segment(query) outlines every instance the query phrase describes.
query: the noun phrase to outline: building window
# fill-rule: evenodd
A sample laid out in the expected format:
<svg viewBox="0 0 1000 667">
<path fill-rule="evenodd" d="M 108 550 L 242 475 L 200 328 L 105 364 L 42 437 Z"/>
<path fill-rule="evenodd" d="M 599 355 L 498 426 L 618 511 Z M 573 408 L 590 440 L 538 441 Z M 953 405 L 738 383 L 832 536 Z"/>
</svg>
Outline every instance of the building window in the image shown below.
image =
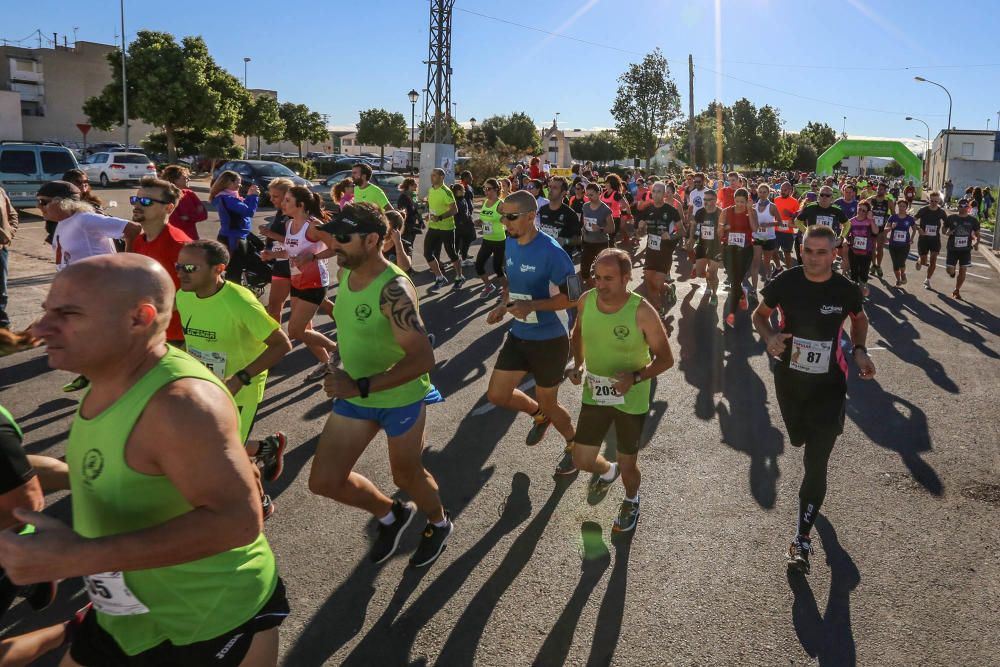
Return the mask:
<svg viewBox="0 0 1000 667">
<path fill-rule="evenodd" d="M 24 72 L 35 73 L 35 62 L 30 60 L 14 59 L 14 67 L 17 72 Z"/>
<path fill-rule="evenodd" d="M 21 100 L 21 116 L 30 116 L 41 117 L 45 116 L 43 107 L 39 102 L 33 101 L 27 101 Z"/>
<path fill-rule="evenodd" d="M 961 157 L 973 157 L 974 153 L 974 143 L 970 142 L 963 142 L 961 148 Z"/>
</svg>

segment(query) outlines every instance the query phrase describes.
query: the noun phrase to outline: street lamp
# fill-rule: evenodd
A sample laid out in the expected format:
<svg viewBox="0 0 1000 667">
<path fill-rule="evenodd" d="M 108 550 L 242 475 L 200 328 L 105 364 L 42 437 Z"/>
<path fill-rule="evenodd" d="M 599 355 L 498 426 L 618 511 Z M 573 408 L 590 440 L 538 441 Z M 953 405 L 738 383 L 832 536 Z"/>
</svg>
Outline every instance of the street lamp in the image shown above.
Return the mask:
<svg viewBox="0 0 1000 667">
<path fill-rule="evenodd" d="M 926 79 L 920 76 L 915 76 L 914 80 L 918 82 L 924 82 L 929 83 L 938 87 L 945 91 L 949 100 L 949 106 L 948 119 L 945 132 L 944 160 L 942 182 L 942 189 L 947 181 L 947 176 L 951 125 L 952 105 L 952 98 L 949 91 L 943 85 Z"/>
<path fill-rule="evenodd" d="M 419 93 L 415 89 L 411 89 L 408 94 L 408 97 L 411 103 L 411 134 L 410 142 L 411 146 L 410 155 L 410 170 L 411 176 L 414 172 L 414 155 L 415 113 L 415 105 L 419 97 Z"/>
<path fill-rule="evenodd" d="M 243 57 L 244 67 L 244 88 L 247 89 L 247 70 L 248 64 L 252 59 L 249 57 Z M 249 139 L 248 135 L 245 135 L 245 154 L 248 159 L 249 157 Z"/>
<path fill-rule="evenodd" d="M 846 131 L 846 125 L 847 115 L 843 116 L 843 123 L 842 135 L 845 140 L 847 136 Z"/>
</svg>

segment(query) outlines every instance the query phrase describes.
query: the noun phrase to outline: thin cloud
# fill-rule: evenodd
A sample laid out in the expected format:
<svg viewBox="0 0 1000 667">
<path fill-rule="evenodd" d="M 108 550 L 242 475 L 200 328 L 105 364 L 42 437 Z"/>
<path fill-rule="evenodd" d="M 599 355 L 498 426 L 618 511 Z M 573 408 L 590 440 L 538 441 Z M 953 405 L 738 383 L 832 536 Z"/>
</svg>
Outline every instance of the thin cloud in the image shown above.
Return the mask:
<svg viewBox="0 0 1000 667">
<path fill-rule="evenodd" d="M 847 2 L 866 18 L 870 20 L 886 31 L 890 32 L 898 39 L 917 50 L 923 50 L 923 46 L 901 29 L 894 23 L 887 20 L 859 0 L 847 0 Z"/>
<path fill-rule="evenodd" d="M 555 33 L 563 33 L 591 10 L 595 6 L 601 1 L 599 0 L 589 0 L 552 32 Z M 525 60 L 531 59 L 531 57 L 537 53 L 557 35 L 549 34 L 534 46 L 526 52 Z"/>
</svg>

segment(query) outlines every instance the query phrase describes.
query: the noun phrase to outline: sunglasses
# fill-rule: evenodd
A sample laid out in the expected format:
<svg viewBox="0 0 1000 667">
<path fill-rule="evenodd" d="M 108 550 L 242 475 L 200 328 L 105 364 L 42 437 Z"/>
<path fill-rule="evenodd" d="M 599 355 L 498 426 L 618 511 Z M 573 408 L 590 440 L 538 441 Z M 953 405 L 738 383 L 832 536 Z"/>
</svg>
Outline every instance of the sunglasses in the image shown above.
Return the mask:
<svg viewBox="0 0 1000 667">
<path fill-rule="evenodd" d="M 187 264 L 177 263 L 174 265 L 176 272 L 182 272 L 187 274 L 191 274 L 199 270 L 199 266 L 195 264 Z"/>
<path fill-rule="evenodd" d="M 134 205 L 139 204 L 144 207 L 149 207 L 155 203 L 164 204 L 168 204 L 169 202 L 151 198 L 151 197 L 132 196 L 129 198 L 130 204 Z"/>
<path fill-rule="evenodd" d="M 340 244 L 346 244 L 350 243 L 353 237 L 361 235 L 367 233 L 359 232 L 350 232 L 352 233 L 338 234 L 333 235 L 334 239 Z"/>
<path fill-rule="evenodd" d="M 510 213 L 503 214 L 503 218 L 509 221 L 513 221 L 524 215 L 529 212 L 516 212 Z"/>
<path fill-rule="evenodd" d="M 54 200 L 51 199 L 41 198 L 37 198 L 37 205 L 41 207 L 41 206 L 45 206 L 49 204 Z"/>
</svg>

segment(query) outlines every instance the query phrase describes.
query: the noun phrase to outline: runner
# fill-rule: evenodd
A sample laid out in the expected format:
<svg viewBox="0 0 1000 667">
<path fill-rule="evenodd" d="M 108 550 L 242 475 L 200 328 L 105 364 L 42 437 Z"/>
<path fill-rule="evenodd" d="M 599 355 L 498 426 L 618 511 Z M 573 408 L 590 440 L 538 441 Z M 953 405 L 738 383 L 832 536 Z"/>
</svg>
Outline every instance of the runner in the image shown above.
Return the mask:
<svg viewBox="0 0 1000 667">
<path fill-rule="evenodd" d="M 187 187 L 190 180 L 190 169 L 177 165 L 167 165 L 159 175 L 162 179 L 173 184 L 181 193 L 180 198 L 169 219 L 170 224 L 181 230 L 192 240 L 197 240 L 199 236 L 196 223 L 207 220 L 208 216 L 206 207 L 197 194 Z"/>
<path fill-rule="evenodd" d="M 703 173 L 699 172 L 692 175 L 690 179 L 690 186 L 686 191 L 686 201 L 688 205 L 688 218 L 693 219 L 695 215 L 704 206 L 705 188 L 704 190 L 705 176 Z"/>
<path fill-rule="evenodd" d="M 872 215 L 881 232 L 875 241 L 875 249 L 873 273 L 880 278 L 884 277 L 881 266 L 885 241 L 885 226 L 893 210 L 893 199 L 887 194 L 888 190 L 885 181 L 878 183 L 875 196 L 870 198 L 872 209 Z"/>
<path fill-rule="evenodd" d="M 837 436 L 842 432 L 845 412 L 848 366 L 841 347 L 843 321 L 850 315 L 854 358 L 862 379 L 871 379 L 875 374 L 875 368 L 865 349 L 868 326 L 858 286 L 833 271 L 837 240 L 832 228 L 817 225 L 807 228 L 803 242 L 803 265 L 784 272 L 762 289 L 763 298 L 753 314 L 754 326 L 766 344 L 768 354 L 778 359 L 774 369 L 775 391 L 790 442 L 795 447 L 804 446 L 804 477 L 800 487 L 797 533 L 785 553 L 789 570 L 808 574 L 811 549 L 810 533 L 825 496 L 828 461 Z M 781 314 L 780 329 L 773 329 L 769 318 L 779 307 Z"/>
<path fill-rule="evenodd" d="M 229 258 L 227 248 L 216 241 L 205 239 L 184 245 L 175 268 L 182 288 L 176 295 L 176 309 L 184 324 L 183 333 L 188 353 L 201 362 L 222 382 L 233 397 L 239 416 L 239 435 L 249 456 L 261 467 L 263 478 L 271 483 L 281 475 L 286 441 L 285 433 L 277 432 L 260 440 L 249 439 L 259 406 L 263 399 L 268 370 L 280 361 L 292 348 L 289 338 L 250 291 L 225 279 L 225 268 Z M 274 511 L 270 498 L 264 495 L 265 519 Z"/>
<path fill-rule="evenodd" d="M 72 485 L 73 528 L 43 514 L 16 510 L 17 520 L 35 525 L 36 533 L 28 539 L 0 532 L 0 563 L 15 584 L 83 576 L 94 607 L 83 619 L 62 665 L 211 664 L 276 665 L 278 652 L 278 627 L 289 611 L 270 547 L 262 533 L 258 485 L 238 438 L 238 417 L 229 393 L 214 375 L 188 355 L 164 344 L 175 292 L 168 274 L 154 260 L 134 254 L 92 257 L 72 264 L 55 277 L 34 331 L 46 341 L 50 367 L 75 371 L 92 379 L 91 389 L 81 400 L 65 449 Z"/>
<path fill-rule="evenodd" d="M 753 206 L 758 228 L 753 235 L 753 257 L 750 270 L 751 282 L 751 294 L 756 300 L 757 288 L 762 272 L 766 280 L 773 277 L 774 254 L 777 247 L 777 236 L 776 229 L 781 217 L 780 211 L 770 200 L 770 186 L 764 182 L 757 186 L 757 201 Z"/>
<path fill-rule="evenodd" d="M 725 323 L 731 328 L 735 327 L 735 315 L 737 309 L 744 310 L 748 308 L 748 295 L 743 283 L 752 261 L 753 253 L 751 243 L 752 234 L 758 229 L 755 209 L 749 204 L 749 194 L 745 188 L 739 188 L 734 194 L 734 206 L 722 210 L 721 225 L 724 247 L 724 261 L 728 271 L 732 286 L 725 307 Z M 751 294 L 756 301 L 756 293 Z"/>
<path fill-rule="evenodd" d="M 556 239 L 560 246 L 568 248 L 572 239 L 580 234 L 581 225 L 579 216 L 566 201 L 568 185 L 564 177 L 550 177 L 549 182 L 549 199 L 539 208 L 539 230 Z"/>
<path fill-rule="evenodd" d="M 586 195 L 589 202 L 583 206 L 582 221 L 583 225 L 581 258 L 580 265 L 580 274 L 585 285 L 592 286 L 591 268 L 594 260 L 599 253 L 610 245 L 615 231 L 612 209 L 601 200 L 601 187 L 592 181 L 586 185 Z"/>
<path fill-rule="evenodd" d="M 909 205 L 913 204 L 915 197 L 915 192 L 916 192 L 913 180 L 911 179 L 906 186 L 903 191 L 904 197 L 906 201 Z"/>
<path fill-rule="evenodd" d="M 727 173 L 727 182 L 725 186 L 720 188 L 717 193 L 718 206 L 723 209 L 731 207 L 735 203 L 734 196 L 736 190 L 743 187 L 741 178 L 738 172 L 733 172 Z"/>
<path fill-rule="evenodd" d="M 622 218 L 630 215 L 630 209 L 625 194 L 626 190 L 617 174 L 612 173 L 607 176 L 604 187 L 599 200 L 611 209 L 614 229 L 609 245 L 614 245 L 618 240 L 627 241 L 629 236 L 622 226 Z"/>
<path fill-rule="evenodd" d="M 453 288 L 459 288 L 465 281 L 460 259 L 455 250 L 455 221 L 454 216 L 458 210 L 453 192 L 444 182 L 445 173 L 443 169 L 436 168 L 431 171 L 431 186 L 427 194 L 429 213 L 427 220 L 428 227 L 424 241 L 424 256 L 435 279 L 434 289 L 438 289 L 447 285 L 448 281 L 443 272 L 438 258 L 443 247 L 452 264 L 455 275 Z"/>
<path fill-rule="evenodd" d="M 722 211 L 716 207 L 717 197 L 714 189 L 702 192 L 703 207 L 693 215 L 694 222 L 690 227 L 689 242 L 694 246 L 695 270 L 698 276 L 706 278 L 710 305 L 714 306 L 718 304 L 717 294 L 719 282 L 718 270 L 722 260 L 722 251 L 720 221 Z M 698 284 L 694 284 L 693 288 L 697 289 Z"/>
<path fill-rule="evenodd" d="M 685 236 L 680 212 L 667 199 L 667 185 L 662 182 L 653 183 L 651 203 L 638 212 L 639 236 L 648 236 L 645 257 L 644 280 L 649 301 L 661 317 L 666 317 L 667 303 L 677 302 L 676 286 L 670 276 L 673 254 L 680 240 Z M 667 302 L 664 301 L 664 285 L 667 285 Z"/>
<path fill-rule="evenodd" d="M 834 200 L 834 206 L 838 207 L 850 221 L 857 215 L 858 203 L 856 186 L 850 183 L 846 183 L 842 190 L 843 196 Z M 844 274 L 848 275 L 849 269 L 846 263 L 848 261 L 849 251 L 847 245 L 842 244 L 840 248 L 841 267 Z"/>
<path fill-rule="evenodd" d="M 844 226 L 843 233 L 847 240 L 848 254 L 848 260 L 851 280 L 860 285 L 864 297 L 869 297 L 869 289 L 868 284 L 875 238 L 879 233 L 879 229 L 871 215 L 871 206 L 867 200 L 858 202 L 856 216 L 850 220 L 848 225 Z"/>
<path fill-rule="evenodd" d="M 140 186 L 135 196 L 129 197 L 133 208 L 133 221 L 141 225 L 142 231 L 133 242 L 132 251 L 151 258 L 158 262 L 173 279 L 175 290 L 181 287 L 174 268 L 177 263 L 181 248 L 192 240 L 185 232 L 166 221 L 180 201 L 180 190 L 170 182 L 148 175 L 140 181 Z M 167 331 L 167 342 L 177 346 L 183 346 L 185 342 L 179 314 L 175 306 Z"/>
<path fill-rule="evenodd" d="M 580 314 L 575 323 L 572 338 L 574 366 L 568 377 L 575 384 L 581 384 L 586 366 L 586 380 L 573 450 L 573 462 L 577 468 L 597 475 L 590 488 L 594 496 L 601 499 L 620 475 L 625 488 L 625 496 L 613 525 L 613 532 L 629 532 L 635 529 L 640 509 L 639 490 L 641 477 L 637 462 L 644 422 L 650 407 L 651 379 L 673 366 L 673 358 L 664 325 L 648 302 L 628 288 L 631 271 L 631 257 L 621 249 L 605 249 L 594 262 L 596 288 L 585 293 L 581 298 Z M 612 425 L 616 431 L 617 461 L 611 464 L 600 453 L 600 448 Z"/>
<path fill-rule="evenodd" d="M 504 272 L 504 255 L 506 234 L 499 208 L 502 201 L 499 197 L 500 186 L 497 179 L 491 178 L 484 181 L 483 190 L 485 198 L 480 211 L 480 224 L 482 231 L 482 241 L 475 260 L 475 267 L 477 275 L 483 283 L 482 298 L 489 298 L 495 295 L 500 295 L 505 281 Z M 486 273 L 486 262 L 492 257 L 494 279 L 490 280 Z"/>
<path fill-rule="evenodd" d="M 267 196 L 276 210 L 272 222 L 260 225 L 258 232 L 265 237 L 265 249 L 276 257 L 284 248 L 284 240 L 287 233 L 287 217 L 281 209 L 284 197 L 294 183 L 291 179 L 280 177 L 272 180 L 268 183 Z M 290 264 L 287 258 L 275 258 L 269 264 L 271 268 L 271 283 L 268 297 L 267 312 L 275 320 L 280 322 L 285 303 L 290 298 L 291 284 Z"/>
<path fill-rule="evenodd" d="M 913 238 L 916 234 L 916 220 L 908 214 L 909 203 L 904 199 L 900 199 L 896 204 L 896 213 L 889 218 L 886 226 L 890 255 L 896 280 L 896 288 L 905 285 L 907 281 L 905 272 L 906 264 Z"/>
<path fill-rule="evenodd" d="M 968 199 L 963 198 L 958 201 L 958 215 L 952 214 L 947 217 L 942 231 L 948 238 L 947 242 L 946 269 L 949 276 L 956 277 L 956 266 L 958 266 L 956 284 L 953 294 L 954 298 L 961 300 L 960 290 L 965 281 L 967 268 L 972 265 L 971 256 L 971 250 L 979 241 L 980 222 L 970 212 L 970 203 Z"/>
<path fill-rule="evenodd" d="M 322 229 L 332 238 L 332 247 L 341 268 L 340 286 L 334 312 L 344 369 L 331 368 L 324 380 L 324 389 L 335 401 L 319 440 L 309 480 L 311 492 L 369 512 L 378 520 L 378 534 L 369 556 L 375 564 L 384 562 L 397 550 L 400 538 L 419 508 L 429 521 L 410 563 L 414 568 L 429 565 L 442 553 L 454 526 L 442 506 L 435 478 L 423 468 L 421 458 L 425 443 L 425 405 L 443 400 L 428 378 L 435 362 L 433 350 L 419 312 L 415 290 L 406 273 L 385 259 L 381 251 L 388 228 L 383 212 L 370 203 L 352 203 Z M 396 484 L 414 500 L 406 503 L 388 498 L 368 479 L 353 470 L 358 459 L 380 430 L 386 432 L 391 472 Z"/>
<path fill-rule="evenodd" d="M 788 181 L 783 181 L 780 187 L 780 196 L 776 197 L 773 203 L 780 213 L 781 221 L 776 230 L 776 236 L 777 246 L 780 251 L 785 269 L 790 268 L 794 265 L 793 250 L 796 244 L 796 232 L 795 219 L 800 209 L 799 201 L 793 195 L 793 185 Z"/>
<path fill-rule="evenodd" d="M 244 271 L 247 267 L 250 254 L 248 239 L 252 229 L 252 221 L 259 204 L 259 187 L 253 183 L 246 190 L 246 197 L 240 194 L 242 179 L 240 174 L 231 170 L 225 170 L 217 177 L 210 190 L 209 199 L 214 205 L 220 221 L 220 227 L 217 240 L 226 245 L 230 255 L 230 262 L 227 268 L 227 279 L 241 285 Z"/>
<path fill-rule="evenodd" d="M 472 244 L 476 239 L 476 231 L 473 221 L 473 207 L 471 201 L 467 196 L 463 183 L 457 182 L 451 186 L 456 201 L 457 211 L 454 216 L 455 224 L 455 246 L 463 267 L 474 265 L 474 260 L 468 256 Z"/>
<path fill-rule="evenodd" d="M 924 281 L 925 289 L 931 289 L 931 279 L 936 269 L 937 260 L 941 247 L 941 235 L 947 214 L 942 205 L 942 194 L 938 191 L 934 191 L 929 194 L 929 203 L 916 212 L 915 218 L 918 222 L 918 231 L 920 235 L 918 241 L 918 259 L 916 265 L 918 272 L 922 266 L 927 266 L 927 275 Z"/>
<path fill-rule="evenodd" d="M 487 315 L 487 324 L 500 324 L 508 313 L 515 318 L 501 349 L 488 385 L 487 399 L 495 405 L 531 415 L 534 423 L 526 438 L 526 444 L 531 447 L 541 441 L 551 423 L 565 439 L 564 453 L 556 469 L 556 474 L 570 474 L 575 471 L 572 461 L 573 427 L 569 414 L 558 401 L 558 389 L 563 379 L 569 352 L 567 329 L 555 312 L 572 307 L 574 303 L 567 295 L 576 278 L 573 264 L 569 257 L 553 238 L 538 231 L 533 223 L 537 211 L 534 199 L 529 193 L 516 192 L 510 195 L 501 205 L 508 235 L 506 246 L 507 283 L 501 303 Z M 517 388 L 527 372 L 534 376 L 537 401 Z M 591 201 L 601 204 L 596 193 Z M 553 287 L 559 291 L 553 296 Z"/>
<path fill-rule="evenodd" d="M 354 184 L 354 196 L 352 201 L 373 203 L 382 210 L 394 210 L 383 190 L 370 182 L 373 171 L 370 165 L 364 162 L 359 162 L 352 166 L 351 178 Z"/>
<path fill-rule="evenodd" d="M 816 224 L 830 227 L 838 238 L 841 233 L 843 225 L 849 221 L 842 210 L 832 204 L 833 198 L 833 190 L 828 186 L 822 186 L 816 194 L 816 203 L 803 205 L 796 217 L 798 230 L 796 241 L 796 252 L 799 257 L 800 265 L 802 262 L 801 251 L 802 236 L 808 227 Z"/>
</svg>

